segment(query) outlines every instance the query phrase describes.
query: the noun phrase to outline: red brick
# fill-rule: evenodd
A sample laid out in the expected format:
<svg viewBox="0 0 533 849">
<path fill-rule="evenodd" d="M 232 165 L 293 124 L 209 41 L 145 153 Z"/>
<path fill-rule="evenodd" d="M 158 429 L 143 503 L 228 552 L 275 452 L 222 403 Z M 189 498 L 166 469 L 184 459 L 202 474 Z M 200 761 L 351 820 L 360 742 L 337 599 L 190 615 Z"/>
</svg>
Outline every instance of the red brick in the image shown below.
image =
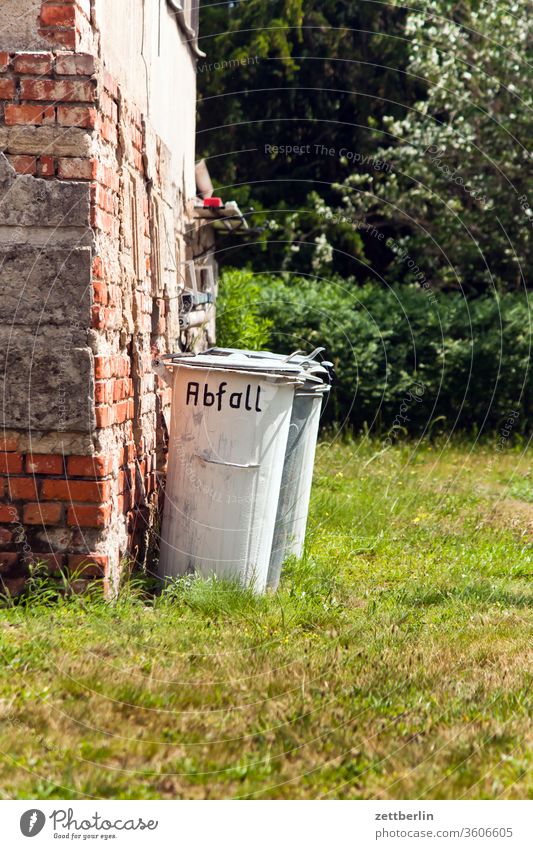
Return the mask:
<svg viewBox="0 0 533 849">
<path fill-rule="evenodd" d="M 6 528 L 0 527 L 0 545 L 6 545 L 10 544 L 13 538 L 13 533 Z"/>
<path fill-rule="evenodd" d="M 17 54 L 13 61 L 15 72 L 19 74 L 27 74 L 42 75 L 49 74 L 52 69 L 53 55 L 48 52 L 43 53 L 29 53 Z"/>
<path fill-rule="evenodd" d="M 27 579 L 26 577 L 13 578 L 13 579 L 7 577 L 2 580 L 2 587 L 3 591 L 8 593 L 12 597 L 16 597 L 22 594 L 26 585 Z"/>
<path fill-rule="evenodd" d="M 113 306 L 117 307 L 121 296 L 121 291 L 119 287 L 115 285 L 108 284 L 108 296 L 109 304 Z"/>
<path fill-rule="evenodd" d="M 107 118 L 105 118 L 101 121 L 100 128 L 100 134 L 104 140 L 112 144 L 112 145 L 116 145 L 118 140 L 116 124 Z"/>
<path fill-rule="evenodd" d="M 96 455 L 94 456 L 69 456 L 67 463 L 67 471 L 69 476 L 95 478 L 103 478 L 110 474 L 112 470 L 112 458 L 104 455 Z"/>
<path fill-rule="evenodd" d="M 97 183 L 92 189 L 91 200 L 104 210 L 112 214 L 115 214 L 115 199 L 113 193 L 103 186 Z"/>
<path fill-rule="evenodd" d="M 49 573 L 53 574 L 59 572 L 65 563 L 65 555 L 62 553 L 42 552 L 32 552 L 29 554 L 24 556 L 24 562 L 28 565 L 45 565 Z"/>
<path fill-rule="evenodd" d="M 99 482 L 95 481 L 59 480 L 44 480 L 42 487 L 42 497 L 48 500 L 55 500 L 102 503 L 108 500 L 110 493 L 110 485 L 108 481 Z"/>
<path fill-rule="evenodd" d="M 125 470 L 120 470 L 118 477 L 118 490 L 119 494 L 123 494 L 125 492 L 127 483 Z"/>
<path fill-rule="evenodd" d="M 23 522 L 27 524 L 42 525 L 56 525 L 60 524 L 62 516 L 63 505 L 58 503 L 44 503 L 31 503 L 24 506 L 23 511 Z"/>
<path fill-rule="evenodd" d="M 19 555 L 17 552 L 0 552 L 0 573 L 4 574 L 12 568 L 18 565 Z"/>
<path fill-rule="evenodd" d="M 100 108 L 103 113 L 112 123 L 116 125 L 118 121 L 118 107 L 114 100 L 104 91 L 100 94 Z"/>
<path fill-rule="evenodd" d="M 90 54 L 74 53 L 65 53 L 58 56 L 56 60 L 56 73 L 59 75 L 65 75 L 92 76 L 95 72 L 95 60 L 94 56 Z"/>
<path fill-rule="evenodd" d="M 121 401 L 128 397 L 129 393 L 129 380 L 123 378 L 115 381 L 113 387 L 113 402 Z"/>
<path fill-rule="evenodd" d="M 17 451 L 19 444 L 19 434 L 13 435 L 0 435 L 0 451 L 10 452 Z"/>
<path fill-rule="evenodd" d="M 16 91 L 15 83 L 14 80 L 7 78 L 0 79 L 0 100 L 10 100 L 14 98 Z"/>
<path fill-rule="evenodd" d="M 44 177 L 55 176 L 55 161 L 53 156 L 40 156 L 38 168 L 40 176 Z"/>
<path fill-rule="evenodd" d="M 93 277 L 94 277 L 100 280 L 103 279 L 103 265 L 101 257 L 96 256 L 93 261 L 93 265 L 92 269 Z"/>
<path fill-rule="evenodd" d="M 108 288 L 106 283 L 100 282 L 93 282 L 92 286 L 93 288 L 93 293 L 94 301 L 102 306 L 106 306 L 108 302 Z"/>
<path fill-rule="evenodd" d="M 105 381 L 100 381 L 95 383 L 95 403 L 103 405 L 113 403 L 113 382 L 107 380 Z"/>
<path fill-rule="evenodd" d="M 64 468 L 63 457 L 59 455 L 41 455 L 36 454 L 32 455 L 28 455 L 26 459 L 26 471 L 35 474 L 43 474 L 58 475 L 63 474 Z"/>
<path fill-rule="evenodd" d="M 92 107 L 74 106 L 59 106 L 57 113 L 57 120 L 60 125 L 65 126 L 70 126 L 88 129 L 95 129 L 97 121 L 97 114 L 96 109 Z"/>
<path fill-rule="evenodd" d="M 113 233 L 115 217 L 96 207 L 91 208 L 91 223 L 94 228 L 106 233 L 111 234 Z"/>
<path fill-rule="evenodd" d="M 115 100 L 118 96 L 118 82 L 108 71 L 104 69 L 104 87 Z"/>
<path fill-rule="evenodd" d="M 139 108 L 130 103 L 130 114 L 131 122 L 132 126 L 141 129 L 142 121 L 142 115 Z"/>
<path fill-rule="evenodd" d="M 37 161 L 36 157 L 28 155 L 8 155 L 8 159 L 15 170 L 18 174 L 35 176 L 37 172 Z"/>
<path fill-rule="evenodd" d="M 23 477 L 19 478 L 15 477 L 10 477 L 8 480 L 8 489 L 12 500 L 24 500 L 29 501 L 37 499 L 37 488 L 35 479 L 32 477 Z"/>
<path fill-rule="evenodd" d="M 67 102 L 93 102 L 96 96 L 95 87 L 91 82 L 85 81 L 63 80 L 23 79 L 21 83 L 20 93 L 21 99 L 28 100 L 39 100 L 52 101 L 56 103 Z"/>
<path fill-rule="evenodd" d="M 39 29 L 39 34 L 47 39 L 65 47 L 71 50 L 75 50 L 77 43 L 77 34 L 76 29 L 59 30 L 52 27 L 44 27 Z"/>
<path fill-rule="evenodd" d="M 12 523 L 16 523 L 19 519 L 19 513 L 18 509 L 12 505 L 0 504 L 0 522 L 8 524 Z"/>
<path fill-rule="evenodd" d="M 0 50 L 0 74 L 8 70 L 10 62 L 10 58 L 8 53 Z"/>
<path fill-rule="evenodd" d="M 58 176 L 63 179 L 86 180 L 91 180 L 96 178 L 97 166 L 96 160 L 92 159 L 72 158 L 60 158 L 58 161 Z"/>
<path fill-rule="evenodd" d="M 88 505 L 76 505 L 72 505 L 68 508 L 67 517 L 67 521 L 70 526 L 101 528 L 107 526 L 111 517 L 111 505 L 99 505 L 94 504 Z"/>
<path fill-rule="evenodd" d="M 68 560 L 68 565 L 70 570 L 83 575 L 85 577 L 104 577 L 108 566 L 108 556 L 90 553 L 85 555 L 69 555 Z"/>
<path fill-rule="evenodd" d="M 29 124 L 33 125 L 50 124 L 55 123 L 55 109 L 51 106 L 42 107 L 37 105 L 30 105 L 26 104 L 22 105 L 7 104 L 5 110 L 5 124 L 10 125 Z"/>
<path fill-rule="evenodd" d="M 0 452 L 0 473 L 14 474 L 22 472 L 22 454 L 13 452 Z"/>
<path fill-rule="evenodd" d="M 105 312 L 104 307 L 98 305 L 94 305 L 91 309 L 91 327 L 95 329 L 103 329 L 106 327 Z"/>
<path fill-rule="evenodd" d="M 114 405 L 113 409 L 114 411 L 114 421 L 119 424 L 123 422 L 132 417 L 129 413 L 129 403 L 126 399 L 126 401 L 122 401 Z"/>
<path fill-rule="evenodd" d="M 142 176 L 144 173 L 144 162 L 142 154 L 138 150 L 133 150 L 133 158 L 135 166 Z"/>
<path fill-rule="evenodd" d="M 120 179 L 117 171 L 110 168 L 104 165 L 100 165 L 98 173 L 98 180 L 105 186 L 118 194 L 120 187 Z"/>
<path fill-rule="evenodd" d="M 114 373 L 114 357 L 108 356 L 95 356 L 94 360 L 95 366 L 95 379 L 102 379 L 111 377 Z"/>
<path fill-rule="evenodd" d="M 131 132 L 131 138 L 134 146 L 141 152 L 143 148 L 143 137 L 141 132 L 134 127 Z"/>
<path fill-rule="evenodd" d="M 100 406 L 95 408 L 96 424 L 97 428 L 104 428 L 109 426 L 114 423 L 113 411 L 111 407 L 107 406 Z"/>
<path fill-rule="evenodd" d="M 41 22 L 44 26 L 63 27 L 75 27 L 76 23 L 76 8 L 72 5 L 43 5 L 41 12 Z"/>
</svg>

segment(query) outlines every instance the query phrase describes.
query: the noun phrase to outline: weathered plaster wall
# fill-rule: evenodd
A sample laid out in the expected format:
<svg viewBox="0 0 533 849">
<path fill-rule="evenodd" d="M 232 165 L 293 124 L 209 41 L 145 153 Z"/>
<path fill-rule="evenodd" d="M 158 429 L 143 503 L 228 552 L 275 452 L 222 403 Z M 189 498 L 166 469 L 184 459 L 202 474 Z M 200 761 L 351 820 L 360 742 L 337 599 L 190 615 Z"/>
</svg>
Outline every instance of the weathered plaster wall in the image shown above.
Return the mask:
<svg viewBox="0 0 533 849">
<path fill-rule="evenodd" d="M 195 193 L 194 172 L 196 89 L 196 62 L 165 0 L 147 0 L 143 3 L 133 3 L 129 0 L 95 0 L 95 20 L 100 32 L 102 57 L 106 68 L 119 81 L 127 95 L 146 117 L 147 122 L 171 153 L 172 159 L 171 172 L 175 180 L 181 174 L 185 196 L 192 198 Z"/>
</svg>

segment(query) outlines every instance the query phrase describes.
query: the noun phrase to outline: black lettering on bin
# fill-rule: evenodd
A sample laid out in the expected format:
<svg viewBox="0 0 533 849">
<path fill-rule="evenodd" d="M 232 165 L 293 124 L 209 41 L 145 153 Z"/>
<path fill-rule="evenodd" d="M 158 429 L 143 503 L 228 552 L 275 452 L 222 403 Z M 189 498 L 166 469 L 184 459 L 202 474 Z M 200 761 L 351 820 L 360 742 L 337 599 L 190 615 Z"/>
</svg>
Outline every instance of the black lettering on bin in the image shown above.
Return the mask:
<svg viewBox="0 0 533 849">
<path fill-rule="evenodd" d="M 196 407 L 200 403 L 205 407 L 214 407 L 216 402 L 216 410 L 221 412 L 223 404 L 223 396 L 228 395 L 226 387 L 228 386 L 227 381 L 222 381 L 216 391 L 211 391 L 208 383 L 204 384 L 202 396 L 200 401 L 200 384 L 197 382 L 189 382 L 187 385 L 186 400 L 186 405 L 192 404 Z M 252 406 L 252 385 L 248 384 L 245 392 L 234 392 L 229 395 L 229 407 L 233 409 L 242 409 L 244 399 L 244 409 L 249 412 L 254 411 L 259 413 L 263 412 L 260 406 L 261 394 L 261 386 L 256 386 L 255 403 L 255 407 Z"/>
<path fill-rule="evenodd" d="M 208 386 L 207 384 L 204 386 L 203 403 L 205 407 L 210 407 L 214 405 L 215 401 L 215 396 L 213 392 L 208 391 Z"/>
<path fill-rule="evenodd" d="M 191 398 L 192 398 L 195 406 L 197 406 L 198 402 L 199 392 L 199 383 L 195 382 L 189 382 L 187 388 L 187 394 L 186 403 L 188 406 Z"/>
</svg>

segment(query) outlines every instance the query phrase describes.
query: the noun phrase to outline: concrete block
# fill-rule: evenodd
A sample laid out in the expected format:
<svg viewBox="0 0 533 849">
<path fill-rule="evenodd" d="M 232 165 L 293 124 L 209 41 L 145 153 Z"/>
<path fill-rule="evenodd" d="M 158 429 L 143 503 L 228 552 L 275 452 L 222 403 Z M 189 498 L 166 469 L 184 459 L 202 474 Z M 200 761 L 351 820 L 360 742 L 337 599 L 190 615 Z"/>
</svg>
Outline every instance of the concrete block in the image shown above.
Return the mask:
<svg viewBox="0 0 533 849">
<path fill-rule="evenodd" d="M 47 46 L 48 42 L 39 32 L 38 23 L 42 4 L 42 0 L 0 0 L 0 49 L 5 49 L 9 51 L 20 50 L 36 50 Z"/>
<path fill-rule="evenodd" d="M 90 219 L 90 187 L 83 183 L 64 183 L 59 181 L 38 179 L 31 176 L 17 175 L 13 168 L 4 155 L 0 153 L 0 226 L 29 227 L 42 227 L 55 228 L 64 226 L 75 227 L 87 227 Z"/>
<path fill-rule="evenodd" d="M 41 322 L 49 325 L 70 327 L 77 324 L 81 327 L 88 327 L 90 322 L 91 290 L 91 252 L 90 248 L 56 249 L 52 247 L 38 248 L 26 245 L 17 247 L 5 247 L 0 244 L 0 287 L 4 320 L 17 325 L 30 325 L 37 328 Z"/>
<path fill-rule="evenodd" d="M 84 345 L 86 330 L 74 328 L 58 328 L 42 325 L 37 328 L 0 326 L 0 349 L 3 353 L 0 380 L 0 390 L 2 394 L 0 421 L 4 427 L 25 430 L 90 432 L 95 426 L 93 394 L 92 352 Z"/>
<path fill-rule="evenodd" d="M 67 128 L 59 126 L 0 126 L 0 150 L 12 154 L 28 154 L 71 157 L 89 157 L 95 148 L 91 133 L 86 130 L 73 127 Z"/>
</svg>

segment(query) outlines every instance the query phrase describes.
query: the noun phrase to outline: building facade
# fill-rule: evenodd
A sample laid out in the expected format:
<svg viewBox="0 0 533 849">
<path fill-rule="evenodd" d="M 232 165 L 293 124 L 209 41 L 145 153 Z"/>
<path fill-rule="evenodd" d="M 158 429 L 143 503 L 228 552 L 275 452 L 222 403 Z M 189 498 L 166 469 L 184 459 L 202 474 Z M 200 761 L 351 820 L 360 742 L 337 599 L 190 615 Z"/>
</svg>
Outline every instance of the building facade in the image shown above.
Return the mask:
<svg viewBox="0 0 533 849">
<path fill-rule="evenodd" d="M 0 573 L 6 589 L 19 593 L 32 563 L 43 562 L 52 573 L 61 569 L 104 576 L 109 586 L 116 586 L 125 560 L 143 562 L 158 521 L 170 411 L 170 389 L 152 367 L 158 353 L 198 347 L 213 340 L 214 308 L 208 304 L 183 321 L 183 292 L 213 285 L 213 245 L 211 228 L 195 219 L 195 134 L 197 27 L 195 11 L 174 0 L 1 0 L 0 13 L 0 245 L 2 383 Z"/>
</svg>

